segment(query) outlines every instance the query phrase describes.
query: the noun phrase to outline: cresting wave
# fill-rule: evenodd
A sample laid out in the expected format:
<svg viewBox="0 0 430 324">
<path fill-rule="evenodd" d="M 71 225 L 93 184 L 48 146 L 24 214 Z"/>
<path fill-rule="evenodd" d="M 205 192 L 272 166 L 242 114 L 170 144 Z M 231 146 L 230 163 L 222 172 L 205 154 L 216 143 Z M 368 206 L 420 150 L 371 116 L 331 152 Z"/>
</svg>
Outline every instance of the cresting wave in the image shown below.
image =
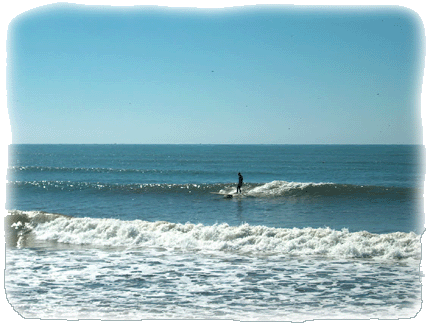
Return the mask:
<svg viewBox="0 0 430 324">
<path fill-rule="evenodd" d="M 248 183 L 244 185 L 243 190 L 244 197 L 271 197 L 310 196 L 314 197 L 335 196 L 349 196 L 354 197 L 363 195 L 370 196 L 389 196 L 398 199 L 405 197 L 411 197 L 418 194 L 418 189 L 410 188 L 354 185 L 349 184 L 292 182 L 276 180 L 268 183 Z M 29 189 L 33 188 L 51 191 L 65 191 L 90 190 L 116 192 L 143 193 L 181 193 L 208 194 L 211 192 L 230 193 L 236 191 L 235 184 L 231 183 L 176 184 L 160 183 L 136 183 L 130 184 L 91 182 L 57 181 L 42 180 L 40 181 L 12 181 L 7 184 L 12 189 Z"/>
<path fill-rule="evenodd" d="M 239 226 L 230 226 L 226 224 L 218 224 L 212 225 L 171 223 L 163 221 L 151 222 L 139 220 L 125 221 L 114 219 L 76 218 L 68 216 L 35 211 L 9 211 L 5 224 L 9 230 L 7 236 L 9 244 L 19 247 L 31 246 L 31 240 L 68 244 L 126 248 L 153 248 L 194 252 L 224 252 L 266 255 L 295 256 L 317 256 L 335 258 L 358 258 L 392 260 L 421 259 L 420 236 L 414 233 L 405 233 L 399 232 L 383 234 L 373 234 L 366 231 L 350 232 L 346 229 L 340 231 L 327 228 L 274 228 L 263 226 L 253 226 L 246 224 Z"/>
</svg>

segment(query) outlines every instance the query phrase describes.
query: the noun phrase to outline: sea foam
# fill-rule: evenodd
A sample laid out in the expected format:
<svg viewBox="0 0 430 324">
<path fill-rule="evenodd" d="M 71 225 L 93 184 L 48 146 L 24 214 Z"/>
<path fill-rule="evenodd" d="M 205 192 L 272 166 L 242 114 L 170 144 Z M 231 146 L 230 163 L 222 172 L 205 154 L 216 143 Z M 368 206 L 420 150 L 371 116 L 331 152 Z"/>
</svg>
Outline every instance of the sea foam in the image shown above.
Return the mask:
<svg viewBox="0 0 430 324">
<path fill-rule="evenodd" d="M 246 223 L 239 226 L 231 226 L 227 224 L 220 224 L 208 225 L 188 223 L 184 224 L 161 221 L 152 222 L 140 220 L 127 221 L 115 219 L 77 218 L 62 215 L 37 212 L 14 212 L 23 215 L 10 225 L 11 230 L 24 237 L 31 234 L 37 240 L 78 245 L 85 245 L 132 248 L 161 248 L 169 250 L 199 251 L 208 252 L 213 251 L 252 254 L 293 256 L 318 256 L 336 258 L 367 258 L 396 260 L 403 259 L 420 259 L 421 255 L 420 236 L 412 232 L 408 233 L 398 232 L 382 234 L 376 234 L 365 231 L 351 232 L 346 229 L 336 230 L 329 228 L 276 228 L 264 226 L 252 226 Z"/>
</svg>

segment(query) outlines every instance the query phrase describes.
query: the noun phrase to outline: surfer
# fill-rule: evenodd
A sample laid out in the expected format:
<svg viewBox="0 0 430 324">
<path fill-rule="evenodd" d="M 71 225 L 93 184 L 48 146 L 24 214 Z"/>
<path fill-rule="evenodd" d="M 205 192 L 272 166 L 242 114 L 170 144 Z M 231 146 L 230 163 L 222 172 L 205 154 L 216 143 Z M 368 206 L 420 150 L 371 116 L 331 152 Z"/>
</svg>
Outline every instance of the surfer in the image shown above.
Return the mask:
<svg viewBox="0 0 430 324">
<path fill-rule="evenodd" d="M 235 193 L 238 193 L 240 191 L 241 194 L 241 189 L 243 182 L 243 177 L 239 171 L 238 176 L 239 178 L 237 188 L 237 192 Z"/>
</svg>

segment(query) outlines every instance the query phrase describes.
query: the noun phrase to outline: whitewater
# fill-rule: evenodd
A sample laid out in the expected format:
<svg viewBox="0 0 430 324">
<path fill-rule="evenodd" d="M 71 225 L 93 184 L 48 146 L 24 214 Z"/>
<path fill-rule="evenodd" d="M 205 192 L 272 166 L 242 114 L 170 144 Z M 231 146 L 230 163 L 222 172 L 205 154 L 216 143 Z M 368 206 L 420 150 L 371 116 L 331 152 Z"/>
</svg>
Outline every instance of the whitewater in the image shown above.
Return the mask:
<svg viewBox="0 0 430 324">
<path fill-rule="evenodd" d="M 412 232 L 408 233 L 399 232 L 386 234 L 374 234 L 364 231 L 351 233 L 346 229 L 339 231 L 328 228 L 294 228 L 290 229 L 282 228 L 272 228 L 264 226 L 252 226 L 245 224 L 238 226 L 230 226 L 226 224 L 215 224 L 211 226 L 205 226 L 201 224 L 179 224 L 162 221 L 152 222 L 138 220 L 130 221 L 123 221 L 115 219 L 76 218 L 41 212 L 25 212 L 13 211 L 8 216 L 9 223 L 15 220 L 10 226 L 13 230 L 12 239 L 16 237 L 16 247 L 25 247 L 27 241 L 41 241 L 79 245 L 128 248 L 162 248 L 167 250 L 211 252 L 222 251 L 254 255 L 309 256 L 323 256 L 333 258 L 365 258 L 395 260 L 409 259 L 420 260 L 421 256 L 420 245 L 420 236 Z"/>
<path fill-rule="evenodd" d="M 198 224 L 178 224 L 166 222 L 126 221 L 115 219 L 74 218 L 69 216 L 39 212 L 25 212 L 13 211 L 7 217 L 17 249 L 7 255 L 6 282 L 8 297 L 15 310 L 27 318 L 62 319 L 183 319 L 279 320 L 296 321 L 323 319 L 409 318 L 420 309 L 420 275 L 417 271 L 421 256 L 420 237 L 414 233 L 371 234 L 365 231 L 351 233 L 347 230 L 338 231 L 327 228 L 282 229 L 263 226 L 216 224 L 209 226 Z"/>
<path fill-rule="evenodd" d="M 11 145 L 7 187 L 8 193 L 5 227 L 6 250 L 5 291 L 11 307 L 23 318 L 60 319 L 144 320 L 149 319 L 222 319 L 246 321 L 303 321 L 319 319 L 391 319 L 412 318 L 421 311 L 421 236 L 424 232 L 422 147 L 412 146 L 277 146 L 255 145 Z M 238 170 L 245 176 L 241 195 L 228 198 L 213 193 L 235 193 Z"/>
</svg>

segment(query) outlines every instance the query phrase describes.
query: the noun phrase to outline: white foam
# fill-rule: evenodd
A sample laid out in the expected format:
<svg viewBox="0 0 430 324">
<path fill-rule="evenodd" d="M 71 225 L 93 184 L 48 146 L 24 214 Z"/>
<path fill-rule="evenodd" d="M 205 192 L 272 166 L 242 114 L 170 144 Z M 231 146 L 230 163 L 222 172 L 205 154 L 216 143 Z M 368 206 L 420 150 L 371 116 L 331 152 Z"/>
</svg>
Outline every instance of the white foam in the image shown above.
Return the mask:
<svg viewBox="0 0 430 324">
<path fill-rule="evenodd" d="M 263 226 L 253 226 L 246 224 L 239 226 L 230 226 L 226 224 L 217 224 L 210 226 L 205 226 L 201 224 L 180 224 L 161 221 L 153 222 L 139 220 L 125 221 L 114 219 L 77 218 L 57 216 L 49 218 L 47 214 L 42 222 L 34 222 L 27 226 L 32 229 L 32 234 L 39 240 L 73 244 L 88 244 L 101 246 L 124 247 L 151 247 L 189 251 L 222 251 L 242 253 L 275 254 L 294 256 L 301 256 L 310 255 L 343 258 L 421 259 L 421 253 L 420 236 L 414 233 L 404 233 L 400 232 L 383 234 L 373 234 L 365 231 L 355 232 L 349 232 L 346 228 L 340 231 L 329 228 L 275 228 Z M 40 217 L 33 214 L 33 218 Z"/>
<path fill-rule="evenodd" d="M 273 181 L 260 186 L 255 187 L 247 192 L 247 195 L 254 196 L 281 196 L 293 190 L 303 190 L 309 187 L 314 186 L 319 186 L 324 185 L 329 183 L 327 183 L 295 182 L 290 182 L 278 180 Z"/>
<path fill-rule="evenodd" d="M 9 301 L 21 316 L 48 319 L 94 319 L 117 320 L 166 319 L 186 319 L 195 318 L 240 320 L 245 321 L 298 321 L 341 318 L 360 319 L 378 318 L 391 319 L 414 316 L 420 306 L 420 284 L 417 265 L 399 265 L 360 260 L 330 260 L 326 258 L 287 258 L 276 256 L 250 256 L 227 253 L 188 253 L 153 249 L 120 251 L 105 249 L 70 249 L 57 250 L 9 249 L 5 274 L 5 285 Z"/>
<path fill-rule="evenodd" d="M 324 185 L 332 185 L 332 183 L 324 183 L 302 182 L 291 182 L 279 180 L 275 180 L 268 183 L 261 185 L 253 186 L 255 185 L 249 185 L 242 188 L 242 193 L 244 196 L 261 197 L 273 197 L 282 196 L 289 193 L 294 192 L 302 191 L 308 188 L 313 187 L 318 187 Z M 237 192 L 237 187 L 228 187 L 230 188 L 221 189 L 219 192 L 223 194 L 233 194 Z"/>
</svg>

